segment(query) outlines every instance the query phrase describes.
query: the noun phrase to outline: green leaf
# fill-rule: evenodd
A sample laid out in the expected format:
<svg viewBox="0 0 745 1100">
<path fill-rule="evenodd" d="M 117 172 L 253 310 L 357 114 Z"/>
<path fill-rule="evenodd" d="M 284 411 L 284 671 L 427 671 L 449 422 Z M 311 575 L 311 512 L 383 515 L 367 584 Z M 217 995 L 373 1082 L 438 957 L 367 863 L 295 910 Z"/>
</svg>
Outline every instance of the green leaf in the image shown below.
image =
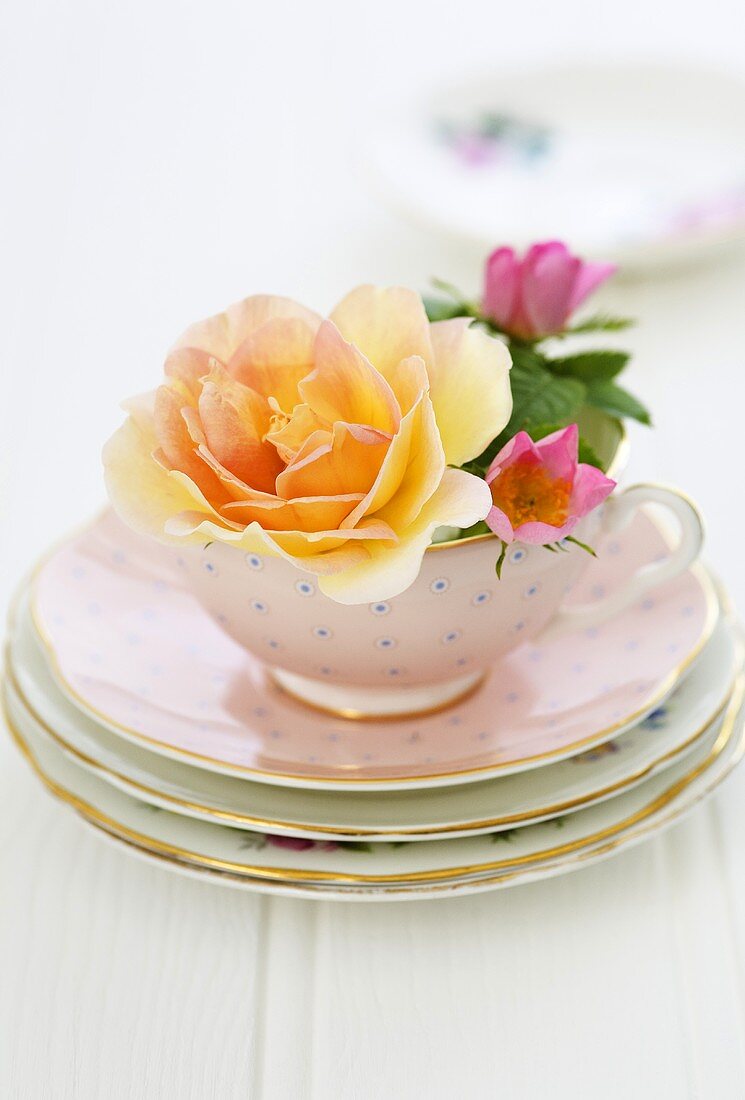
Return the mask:
<svg viewBox="0 0 745 1100">
<path fill-rule="evenodd" d="M 467 315 L 467 310 L 463 303 L 457 302 L 451 302 L 429 296 L 424 296 L 423 301 L 428 319 L 432 322 L 451 319 L 457 317 Z"/>
<path fill-rule="evenodd" d="M 531 429 L 531 436 L 534 442 L 536 442 L 561 429 L 563 425 L 555 423 L 548 423 L 535 426 Z"/>
<path fill-rule="evenodd" d="M 587 544 L 570 535 L 565 538 L 565 542 L 572 543 L 593 557 L 597 557 L 595 550 Z"/>
<path fill-rule="evenodd" d="M 544 367 L 538 365 L 528 368 L 513 363 L 510 377 L 513 400 L 513 411 L 507 427 L 489 446 L 477 460 L 479 466 L 485 468 L 504 445 L 520 430 L 531 432 L 533 428 L 548 424 L 563 426 L 574 421 L 585 402 L 586 386 L 577 379 L 556 376 Z"/>
<path fill-rule="evenodd" d="M 528 345 L 511 340 L 510 343 L 510 350 L 513 367 L 513 371 L 518 369 L 533 370 L 545 369 L 546 363 L 546 357 L 533 346 Z"/>
<path fill-rule="evenodd" d="M 596 314 L 589 317 L 575 325 L 565 329 L 564 335 L 592 332 L 616 332 L 625 330 L 633 326 L 635 322 L 631 319 L 600 314 Z"/>
<path fill-rule="evenodd" d="M 434 287 L 447 295 L 454 300 L 460 302 L 463 298 L 461 291 L 451 283 L 438 277 L 432 277 L 431 282 Z"/>
<path fill-rule="evenodd" d="M 491 534 L 491 531 L 485 521 L 480 521 L 468 528 L 460 529 L 459 533 L 456 537 L 460 539 L 464 538 L 468 538 L 481 535 Z M 482 477 L 486 469 L 476 469 L 468 468 L 468 472 L 475 473 L 476 476 Z"/>
<path fill-rule="evenodd" d="M 507 544 L 502 540 L 500 553 L 495 564 L 496 577 L 501 580 L 501 573 L 507 550 Z"/>
<path fill-rule="evenodd" d="M 503 830 L 490 834 L 491 841 L 494 843 L 509 843 L 516 837 L 518 830 L 515 828 Z"/>
<path fill-rule="evenodd" d="M 580 436 L 578 450 L 578 461 L 579 463 L 593 466 L 601 470 L 605 471 L 605 467 L 601 459 L 590 444 L 584 438 Z"/>
<path fill-rule="evenodd" d="M 579 353 L 575 355 L 548 360 L 547 365 L 553 373 L 563 376 L 570 376 L 587 383 L 598 381 L 609 381 L 614 378 L 622 371 L 628 362 L 630 357 L 629 353 L 617 350 L 604 349 Z"/>
<path fill-rule="evenodd" d="M 481 312 L 479 303 L 475 301 L 468 301 L 460 290 L 452 284 L 444 280 L 434 277 L 431 281 L 432 286 L 452 301 L 458 308 L 458 313 L 454 316 L 469 316 L 475 318 L 480 318 Z"/>
<path fill-rule="evenodd" d="M 585 401 L 586 386 L 576 379 L 555 376 L 543 367 L 535 367 L 529 370 L 522 367 L 513 367 L 510 375 L 513 400 L 513 412 L 506 430 L 510 439 L 520 429 L 528 430 L 532 427 L 548 423 L 564 425 L 575 419 Z"/>
<path fill-rule="evenodd" d="M 587 404 L 615 417 L 635 419 L 644 424 L 651 425 L 651 418 L 647 409 L 632 395 L 627 391 L 613 382 L 593 382 L 587 388 L 586 400 Z"/>
</svg>

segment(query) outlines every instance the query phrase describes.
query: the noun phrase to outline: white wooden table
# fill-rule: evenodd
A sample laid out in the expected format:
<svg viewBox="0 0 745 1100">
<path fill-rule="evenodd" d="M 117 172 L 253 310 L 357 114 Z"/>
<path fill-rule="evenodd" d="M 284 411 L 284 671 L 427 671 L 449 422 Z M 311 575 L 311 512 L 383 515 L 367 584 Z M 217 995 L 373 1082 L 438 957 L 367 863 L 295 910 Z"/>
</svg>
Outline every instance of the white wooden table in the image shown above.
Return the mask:
<svg viewBox="0 0 745 1100">
<path fill-rule="evenodd" d="M 0 1096 L 11 1099 L 370 1098 L 735 1098 L 745 1093 L 745 770 L 679 828 L 607 863 L 555 881 L 469 899 L 385 906 L 271 900 L 179 878 L 115 851 L 42 792 L 7 739 L 0 741 Z M 469 0 L 447 10 L 417 2 L 288 4 L 132 2 L 125 5 L 9 1 L 0 15 L 1 291 L 3 537 L 0 582 L 5 598 L 39 552 L 102 501 L 99 448 L 119 418 L 118 399 L 154 385 L 165 347 L 187 322 L 257 289 L 289 293 L 323 310 L 357 281 L 402 282 L 422 287 L 434 272 L 475 289 L 478 259 L 402 223 L 373 202 L 348 157 L 351 144 L 377 106 L 444 72 L 603 46 L 594 36 L 607 23 L 618 51 L 644 44 L 743 66 L 743 6 L 720 0 L 701 6 L 632 0 L 601 15 L 575 0 L 554 8 L 527 2 L 517 11 Z M 639 315 L 632 384 L 656 412 L 656 432 L 635 431 L 631 475 L 677 482 L 698 498 L 709 521 L 708 552 L 741 607 L 745 605 L 742 437 L 745 405 L 744 261 L 725 260 L 704 270 L 614 288 L 603 304 Z"/>
</svg>

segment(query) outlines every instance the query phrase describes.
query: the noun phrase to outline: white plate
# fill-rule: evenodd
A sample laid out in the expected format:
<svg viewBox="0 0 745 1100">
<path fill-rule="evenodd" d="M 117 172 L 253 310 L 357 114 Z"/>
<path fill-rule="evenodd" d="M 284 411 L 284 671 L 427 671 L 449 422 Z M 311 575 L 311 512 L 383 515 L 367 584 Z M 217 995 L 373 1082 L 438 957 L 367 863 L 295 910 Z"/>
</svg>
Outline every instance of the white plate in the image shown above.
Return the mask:
<svg viewBox="0 0 745 1100">
<path fill-rule="evenodd" d="M 536 240 L 563 238 L 580 254 L 639 266 L 695 257 L 717 245 L 742 239 L 745 232 L 745 92 L 739 79 L 687 66 L 611 63 L 593 64 L 582 62 L 551 67 L 525 68 L 443 89 L 409 108 L 401 105 L 367 142 L 366 159 L 384 192 L 414 217 L 488 250 L 499 244 L 526 245 Z"/>
<path fill-rule="evenodd" d="M 723 618 L 693 670 L 667 701 L 639 725 L 599 747 L 544 768 L 468 785 L 409 792 L 326 792 L 274 788 L 245 779 L 224 776 L 177 761 L 169 761 L 112 733 L 74 705 L 58 688 L 41 653 L 24 597 L 19 604 L 17 622 L 11 641 L 8 677 L 15 700 L 75 761 L 127 793 L 176 812 L 235 827 L 318 839 L 415 840 L 488 832 L 536 822 L 603 799 L 629 787 L 687 753 L 726 702 L 742 658 L 741 645 L 729 623 Z"/>
<path fill-rule="evenodd" d="M 683 811 L 698 800 L 732 768 L 742 753 L 743 722 L 741 708 L 743 685 L 740 678 L 724 718 L 718 720 L 690 756 L 624 794 L 561 819 L 505 833 L 410 844 L 331 844 L 306 841 L 302 850 L 281 845 L 255 833 L 245 833 L 164 811 L 131 798 L 72 762 L 5 696 L 10 728 L 35 771 L 53 793 L 74 807 L 87 821 L 129 845 L 165 861 L 170 866 L 221 873 L 221 880 L 283 892 L 303 893 L 316 886 L 313 895 L 368 899 L 437 896 L 436 888 L 449 887 L 448 893 L 505 885 L 518 881 L 517 871 L 551 874 L 572 865 L 572 860 L 601 848 L 604 854 Z"/>
</svg>

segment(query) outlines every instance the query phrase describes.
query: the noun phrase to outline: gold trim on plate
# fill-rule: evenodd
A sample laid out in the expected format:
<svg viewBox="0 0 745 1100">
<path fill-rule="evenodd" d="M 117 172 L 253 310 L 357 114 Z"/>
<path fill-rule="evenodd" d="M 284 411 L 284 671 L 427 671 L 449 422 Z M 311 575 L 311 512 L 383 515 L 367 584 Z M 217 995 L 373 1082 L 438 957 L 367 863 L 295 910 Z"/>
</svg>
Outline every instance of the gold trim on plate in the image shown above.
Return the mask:
<svg viewBox="0 0 745 1100">
<path fill-rule="evenodd" d="M 319 833 L 341 838 L 364 837 L 433 836 L 468 833 L 476 829 L 486 829 L 535 822 L 589 805 L 632 786 L 686 752 L 723 713 L 731 699 L 737 675 L 743 672 L 743 643 L 738 634 L 735 643 L 735 658 L 726 698 L 685 741 L 623 779 L 583 795 L 529 811 L 433 828 L 407 827 L 392 829 L 353 827 L 346 828 L 305 822 L 281 821 L 215 808 L 169 794 L 123 774 L 72 745 L 40 715 L 26 695 L 15 673 L 10 645 L 6 645 L 5 661 L 6 681 L 29 716 L 62 750 L 96 772 L 120 782 L 148 797 L 211 820 L 215 823 L 232 822 L 243 827 L 293 835 L 299 833 Z"/>
<path fill-rule="evenodd" d="M 115 732 L 138 743 L 147 745 L 164 755 L 186 760 L 201 766 L 208 766 L 219 773 L 248 776 L 265 783 L 284 783 L 301 788 L 320 789 L 341 786 L 353 787 L 364 783 L 368 790 L 383 790 L 389 786 L 418 788 L 427 783 L 485 774 L 496 776 L 576 754 L 579 750 L 601 744 L 619 731 L 632 725 L 657 707 L 670 693 L 674 686 L 699 655 L 711 636 L 719 616 L 719 603 L 712 579 L 703 565 L 697 561 L 687 571 L 695 576 L 702 588 L 706 606 L 706 615 L 699 639 L 685 659 L 673 668 L 647 703 L 618 722 L 558 749 L 511 760 L 503 764 L 494 763 L 468 768 L 404 777 L 329 776 L 264 770 L 218 760 L 212 757 L 173 746 L 126 726 L 92 705 L 79 694 L 66 678 L 59 663 L 53 644 L 40 618 L 37 606 L 38 569 L 34 571 L 29 587 L 29 614 L 52 671 L 62 691 L 83 710 Z"/>
<path fill-rule="evenodd" d="M 370 885 L 399 884 L 402 888 L 411 883 L 442 883 L 451 880 L 529 865 L 574 852 L 578 852 L 611 839 L 665 807 L 715 762 L 737 731 L 742 736 L 742 722 L 737 726 L 737 718 L 741 716 L 745 679 L 741 673 L 738 679 L 718 735 L 707 757 L 681 778 L 646 805 L 626 818 L 587 837 L 522 856 L 446 869 L 394 874 L 360 874 L 249 865 L 202 855 L 147 836 L 118 822 L 46 775 L 28 744 L 8 713 L 5 696 L 2 701 L 5 718 L 12 736 L 34 771 L 50 792 L 71 806 L 92 825 L 143 850 L 198 867 L 203 867 L 261 881 L 335 883 L 339 885 Z M 739 754 L 743 745 L 738 745 Z"/>
</svg>

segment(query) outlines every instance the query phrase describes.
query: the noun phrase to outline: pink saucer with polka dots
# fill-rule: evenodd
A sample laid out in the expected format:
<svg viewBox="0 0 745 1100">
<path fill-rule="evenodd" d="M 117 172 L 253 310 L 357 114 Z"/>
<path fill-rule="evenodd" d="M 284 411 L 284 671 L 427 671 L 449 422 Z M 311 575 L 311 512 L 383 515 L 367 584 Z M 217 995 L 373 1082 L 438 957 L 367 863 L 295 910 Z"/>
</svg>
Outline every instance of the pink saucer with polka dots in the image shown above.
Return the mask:
<svg viewBox="0 0 745 1100">
<path fill-rule="evenodd" d="M 345 784 L 360 789 L 435 786 L 470 781 L 530 768 L 574 754 L 601 743 L 638 721 L 661 703 L 701 650 L 713 629 L 719 611 L 711 583 L 703 568 L 696 565 L 601 626 L 521 645 L 496 662 L 482 686 L 468 698 L 430 716 L 382 721 L 360 721 L 331 717 L 288 697 L 267 674 L 265 666 L 228 635 L 183 585 L 173 552 L 131 532 L 109 513 L 52 553 L 38 570 L 32 593 L 33 617 L 57 679 L 78 706 L 124 737 L 146 745 L 153 751 L 220 772 L 243 774 L 270 784 L 336 789 Z M 664 537 L 649 516 L 640 512 L 626 530 L 605 543 L 569 599 L 581 604 L 607 597 L 645 563 L 657 560 L 668 550 Z"/>
</svg>

